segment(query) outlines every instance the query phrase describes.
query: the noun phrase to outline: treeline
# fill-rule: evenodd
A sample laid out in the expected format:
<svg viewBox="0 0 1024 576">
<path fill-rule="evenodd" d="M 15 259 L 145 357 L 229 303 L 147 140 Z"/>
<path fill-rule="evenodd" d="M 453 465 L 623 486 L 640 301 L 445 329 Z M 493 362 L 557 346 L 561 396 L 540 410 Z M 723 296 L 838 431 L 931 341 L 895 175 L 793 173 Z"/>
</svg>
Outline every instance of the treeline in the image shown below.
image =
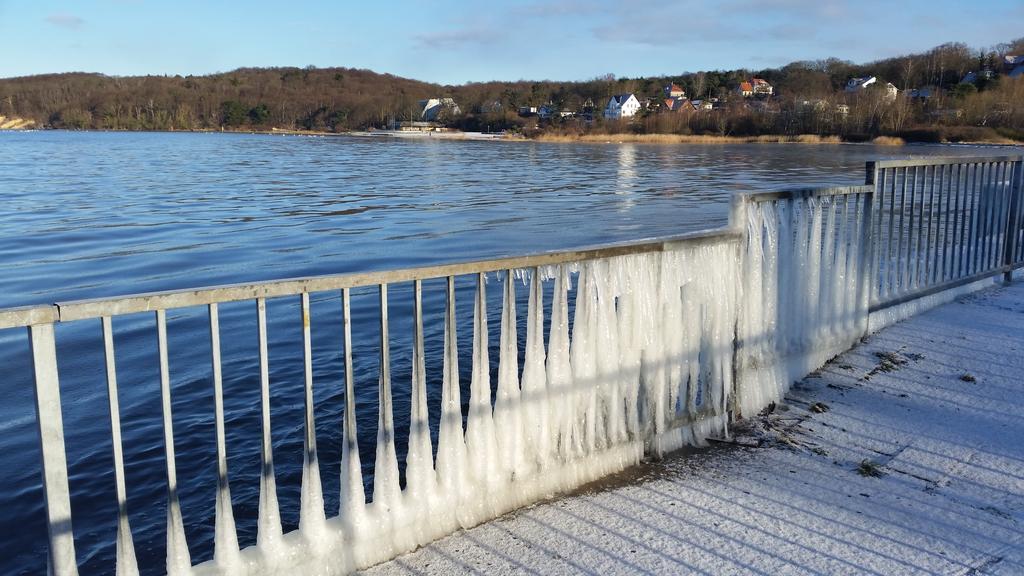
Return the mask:
<svg viewBox="0 0 1024 576">
<path fill-rule="evenodd" d="M 1020 80 L 1004 76 L 1003 55 L 1024 55 L 1024 38 L 980 51 L 961 44 L 945 44 L 926 52 L 860 64 L 837 59 L 792 63 L 781 68 L 687 73 L 668 77 L 620 78 L 610 75 L 579 82 L 527 81 L 471 83 L 459 86 L 444 86 L 363 70 L 343 68 L 248 68 L 204 76 L 112 77 L 98 74 L 72 73 L 0 79 L 0 115 L 34 120 L 38 126 L 74 129 L 143 130 L 265 130 L 273 128 L 330 131 L 388 127 L 394 122 L 420 119 L 420 99 L 450 97 L 458 103 L 462 114 L 446 119 L 451 126 L 467 130 L 496 131 L 510 129 L 536 133 L 539 119 L 520 117 L 519 107 L 546 105 L 573 113 L 574 117 L 540 122 L 540 130 L 571 132 L 621 131 L 749 135 L 770 133 L 838 135 L 851 138 L 900 133 L 936 126 L 963 126 L 1000 130 L 1009 135 L 1024 132 L 1024 102 Z M 691 99 L 716 99 L 715 110 L 668 114 L 658 107 L 663 87 L 672 81 L 682 86 Z M 633 121 L 605 122 L 600 113 L 611 94 L 632 93 L 654 104 Z M 764 78 L 776 88 L 769 99 L 744 99 L 733 93 L 738 84 L 753 77 Z M 848 79 L 857 76 L 877 76 L 877 87 L 854 95 L 843 92 Z M 928 97 L 891 99 L 884 94 L 884 84 L 891 83 L 905 93 L 920 88 Z M 960 83 L 968 71 L 979 74 L 974 83 Z M 994 72 L 991 78 L 981 74 L 985 69 Z"/>
<path fill-rule="evenodd" d="M 0 80 L 0 114 L 35 119 L 38 125 L 74 129 L 151 130 L 194 130 L 230 128 L 268 129 L 272 127 L 313 130 L 336 131 L 383 124 L 396 117 L 418 114 L 417 101 L 438 92 L 436 85 L 369 71 L 343 68 L 320 69 L 310 68 L 239 69 L 227 73 L 199 76 L 112 77 L 98 74 L 72 73 L 24 77 Z"/>
</svg>

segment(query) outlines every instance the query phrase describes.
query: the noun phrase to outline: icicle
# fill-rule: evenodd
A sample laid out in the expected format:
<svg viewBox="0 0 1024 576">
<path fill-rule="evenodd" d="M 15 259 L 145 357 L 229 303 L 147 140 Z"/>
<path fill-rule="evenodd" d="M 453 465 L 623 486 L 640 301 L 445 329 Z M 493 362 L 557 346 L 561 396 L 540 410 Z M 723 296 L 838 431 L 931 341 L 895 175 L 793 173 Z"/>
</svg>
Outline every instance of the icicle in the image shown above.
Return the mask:
<svg viewBox="0 0 1024 576">
<path fill-rule="evenodd" d="M 259 515 L 257 542 L 258 546 L 266 550 L 277 550 L 281 544 L 282 533 L 276 487 L 271 436 L 269 374 L 266 317 L 266 302 L 264 298 L 258 298 L 257 305 L 258 337 L 261 393 L 261 430 L 262 434 Z"/>
<path fill-rule="evenodd" d="M 595 451 L 598 408 L 597 403 L 598 389 L 601 385 L 597 378 L 595 339 L 596 334 L 596 319 L 592 309 L 594 307 L 593 272 L 594 263 L 587 263 L 580 272 L 577 286 L 575 310 L 570 351 L 570 362 L 572 373 L 571 410 L 574 437 L 578 438 L 578 445 L 583 454 L 590 454 Z"/>
<path fill-rule="evenodd" d="M 568 460 L 572 452 L 572 432 L 573 420 L 572 407 L 570 403 L 572 387 L 572 371 L 570 363 L 567 288 L 568 280 L 566 271 L 560 269 L 555 275 L 548 349 L 547 376 L 548 391 L 551 402 L 551 417 L 552 449 L 557 451 L 562 460 Z"/>
<path fill-rule="evenodd" d="M 600 420 L 597 425 L 598 433 L 596 440 L 597 448 L 603 449 L 620 443 L 625 440 L 625 426 L 626 406 L 623 395 L 625 387 L 622 380 L 621 358 L 619 348 L 619 332 L 615 307 L 617 283 L 615 279 L 619 262 L 604 261 L 595 266 L 594 289 L 596 300 L 595 321 L 596 331 L 594 347 L 598 381 L 602 383 L 598 391 L 599 416 Z"/>
<path fill-rule="evenodd" d="M 410 423 L 407 459 L 406 460 L 406 502 L 418 510 L 418 524 L 424 522 L 436 489 L 436 475 L 434 470 L 427 404 L 422 307 L 422 282 L 416 279 L 414 286 L 413 315 L 414 315 Z"/>
<path fill-rule="evenodd" d="M 521 402 L 524 424 L 524 451 L 528 458 L 533 458 L 536 468 L 541 469 L 548 464 L 551 450 L 549 420 L 551 401 L 548 395 L 545 367 L 545 355 L 543 331 L 544 318 L 542 278 L 539 269 L 534 269 L 531 279 L 528 306 L 527 335 L 526 347 L 522 378 L 522 391 Z"/>
<path fill-rule="evenodd" d="M 300 528 L 314 543 L 314 547 L 321 546 L 325 520 L 325 515 L 317 454 L 314 415 L 309 299 L 309 293 L 303 292 L 301 296 L 301 308 L 303 329 L 305 393 L 305 413 L 303 467 L 300 504 Z"/>
<path fill-rule="evenodd" d="M 524 433 L 520 400 L 520 385 L 518 371 L 518 341 L 515 286 L 513 272 L 509 271 L 505 277 L 503 294 L 497 396 L 494 409 L 494 423 L 497 431 L 498 453 L 501 460 L 501 472 L 506 483 L 524 474 L 523 437 Z"/>
<path fill-rule="evenodd" d="M 228 476 L 223 403 L 223 384 L 222 379 L 218 307 L 215 302 L 208 305 L 211 348 L 211 358 L 214 394 L 216 443 L 217 449 L 217 480 L 214 557 L 217 564 L 225 571 L 230 571 L 236 568 L 240 563 L 239 551 L 232 507 Z"/>
<path fill-rule="evenodd" d="M 622 276 L 620 293 L 616 312 L 619 331 L 620 352 L 620 368 L 622 372 L 626 414 L 625 421 L 626 432 L 631 440 L 638 439 L 640 432 L 638 405 L 642 338 L 639 314 L 641 293 L 636 276 L 642 261 L 638 256 L 626 256 L 620 262 L 619 271 Z"/>
<path fill-rule="evenodd" d="M 466 443 L 469 467 L 474 474 L 479 487 L 488 493 L 494 491 L 500 483 L 497 463 L 498 455 L 491 400 L 490 365 L 488 347 L 488 331 L 485 274 L 478 274 L 474 306 L 473 365 L 470 389 L 471 393 L 466 432 Z M 484 505 L 496 505 L 490 498 L 483 496 L 480 503 L 482 514 Z"/>
<path fill-rule="evenodd" d="M 170 392 L 166 324 L 166 310 L 156 310 L 157 321 L 161 395 L 167 482 L 167 523 L 166 530 L 167 544 L 166 567 L 168 575 L 186 574 L 190 573 L 191 561 L 184 530 L 177 490 L 175 454 L 174 450 L 172 406 Z"/>
<path fill-rule="evenodd" d="M 396 522 L 401 515 L 401 498 L 397 459 L 395 445 L 391 385 L 387 284 L 380 284 L 380 317 L 381 321 L 380 344 L 380 360 L 378 390 L 378 425 L 372 501 L 378 523 L 381 537 L 376 544 L 385 550 L 394 546 L 398 539 Z M 400 546 L 395 552 L 404 548 Z M 384 556 L 394 555 L 389 553 Z"/>
<path fill-rule="evenodd" d="M 342 291 L 343 308 L 345 381 L 345 409 L 343 430 L 339 506 L 339 514 L 343 528 L 350 541 L 356 539 L 358 532 L 362 529 L 365 513 L 365 496 L 358 443 L 352 353 L 353 344 L 351 332 L 351 296 L 349 287 Z"/>
<path fill-rule="evenodd" d="M 476 495 L 467 479 L 466 447 L 463 430 L 460 394 L 454 277 L 448 277 L 447 299 L 444 334 L 445 339 L 444 350 L 441 415 L 436 466 L 440 487 L 449 501 L 448 511 L 455 516 L 464 527 L 471 526 L 471 517 L 461 503 L 465 501 L 471 501 Z"/>
</svg>

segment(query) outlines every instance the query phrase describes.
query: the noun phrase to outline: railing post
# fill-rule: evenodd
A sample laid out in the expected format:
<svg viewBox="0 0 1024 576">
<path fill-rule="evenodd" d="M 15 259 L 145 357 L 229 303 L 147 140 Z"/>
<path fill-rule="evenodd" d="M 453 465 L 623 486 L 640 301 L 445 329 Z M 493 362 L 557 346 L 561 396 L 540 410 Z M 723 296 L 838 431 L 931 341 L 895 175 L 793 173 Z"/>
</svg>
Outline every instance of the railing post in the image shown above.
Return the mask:
<svg viewBox="0 0 1024 576">
<path fill-rule="evenodd" d="M 36 414 L 42 458 L 43 485 L 47 516 L 49 544 L 48 561 L 48 573 L 55 575 L 77 575 L 77 569 L 71 518 L 71 511 L 56 354 L 54 327 L 52 323 L 32 325 L 29 329 L 35 386 Z"/>
<path fill-rule="evenodd" d="M 877 240 L 872 233 L 874 212 L 874 204 L 877 193 L 877 187 L 864 195 L 861 217 L 860 230 L 860 249 L 857 256 L 858 261 L 856 297 L 856 308 L 858 312 L 862 309 L 864 313 L 862 336 L 867 336 L 870 324 L 868 320 L 871 306 L 871 294 L 873 289 L 874 277 L 875 246 Z M 879 218 L 882 213 L 879 209 Z"/>
<path fill-rule="evenodd" d="M 1004 236 L 1004 251 L 1003 264 L 1008 268 L 1004 273 L 1004 284 L 1012 281 L 1015 250 L 1018 240 L 1020 221 L 1019 214 L 1021 210 L 1022 200 L 1021 196 L 1024 195 L 1024 187 L 1021 180 L 1024 179 L 1024 156 L 1011 164 L 1013 168 L 1010 184 L 1010 205 L 1007 215 L 1006 232 Z"/>
<path fill-rule="evenodd" d="M 878 179 L 878 169 L 875 161 L 868 161 L 865 166 L 865 185 L 873 186 L 871 191 L 866 194 L 861 208 L 860 223 L 859 251 L 857 258 L 859 267 L 857 273 L 858 283 L 855 296 L 855 309 L 859 311 L 862 306 L 865 316 L 862 329 L 862 337 L 867 335 L 870 324 L 867 320 L 870 313 L 872 296 L 874 291 L 881 256 L 875 252 L 879 242 L 880 234 L 876 237 L 873 219 L 876 213 L 874 207 L 877 198 L 879 205 L 877 216 L 879 220 L 878 230 L 881 230 L 882 209 L 880 205 L 884 198 L 879 192 Z"/>
</svg>

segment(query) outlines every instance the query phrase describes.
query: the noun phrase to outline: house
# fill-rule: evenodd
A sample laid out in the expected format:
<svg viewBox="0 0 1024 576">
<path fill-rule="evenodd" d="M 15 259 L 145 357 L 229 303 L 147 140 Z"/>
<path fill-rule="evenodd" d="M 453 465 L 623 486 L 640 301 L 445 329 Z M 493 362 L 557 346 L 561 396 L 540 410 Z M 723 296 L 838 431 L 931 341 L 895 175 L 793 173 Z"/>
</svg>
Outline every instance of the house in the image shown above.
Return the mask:
<svg viewBox="0 0 1024 576">
<path fill-rule="evenodd" d="M 433 98 L 425 100 L 418 101 L 422 110 L 421 115 L 421 120 L 428 122 L 434 122 L 449 117 L 461 114 L 461 110 L 452 98 Z"/>
<path fill-rule="evenodd" d="M 668 86 L 664 87 L 663 91 L 666 99 L 672 99 L 685 98 L 685 92 L 678 84 L 672 83 Z"/>
<path fill-rule="evenodd" d="M 1021 77 L 1024 73 L 1024 63 L 1022 63 L 1008 73 L 1007 76 L 1011 78 L 1016 78 Z"/>
<path fill-rule="evenodd" d="M 1012 73 L 1016 69 L 1024 64 L 1024 55 L 1005 55 L 1003 58 L 1003 64 L 1004 72 L 1008 74 Z"/>
<path fill-rule="evenodd" d="M 773 93 L 773 87 L 765 80 L 758 78 L 752 78 L 750 83 L 752 86 L 752 91 L 755 96 L 771 96 Z"/>
<path fill-rule="evenodd" d="M 874 76 L 870 76 L 868 77 L 858 77 L 850 78 L 845 89 L 846 92 L 857 92 L 865 89 L 870 85 L 875 83 L 878 79 Z"/>
<path fill-rule="evenodd" d="M 442 125 L 436 122 L 406 121 L 394 121 L 391 126 L 392 130 L 404 132 L 437 132 L 444 131 Z"/>
<path fill-rule="evenodd" d="M 692 102 L 684 97 L 677 97 L 675 98 L 668 98 L 663 100 L 662 104 L 667 111 L 675 112 L 686 111 L 691 111 L 696 110 Z"/>
<path fill-rule="evenodd" d="M 704 99 L 706 100 L 695 100 L 691 101 L 691 104 L 695 110 L 712 110 L 714 107 L 714 102 L 711 100 Z"/>
<path fill-rule="evenodd" d="M 534 116 L 538 114 L 538 108 L 534 106 L 522 106 L 518 108 L 518 115 L 523 117 Z"/>
<path fill-rule="evenodd" d="M 898 88 L 894 84 L 890 83 L 886 83 L 885 88 L 886 92 L 885 97 L 887 101 L 891 102 L 895 100 L 899 92 Z"/>
<path fill-rule="evenodd" d="M 503 106 L 500 100 L 495 100 L 491 102 L 483 104 L 480 109 L 481 113 L 501 113 L 503 110 Z"/>
<path fill-rule="evenodd" d="M 907 95 L 912 99 L 921 100 L 927 100 L 931 98 L 935 95 L 937 88 L 929 86 L 927 87 L 918 88 L 909 90 Z"/>
<path fill-rule="evenodd" d="M 543 119 L 558 118 L 565 118 L 575 116 L 574 112 L 566 110 L 562 110 L 553 103 L 549 103 L 542 106 L 536 112 L 539 117 Z"/>
<path fill-rule="evenodd" d="M 753 83 L 746 81 L 742 81 L 736 90 L 737 94 L 743 97 L 749 97 L 753 96 L 754 92 Z"/>
<path fill-rule="evenodd" d="M 613 95 L 609 100 L 605 108 L 604 113 L 605 118 L 614 119 L 618 119 L 632 117 L 640 110 L 641 104 L 634 94 L 625 94 Z"/>
</svg>

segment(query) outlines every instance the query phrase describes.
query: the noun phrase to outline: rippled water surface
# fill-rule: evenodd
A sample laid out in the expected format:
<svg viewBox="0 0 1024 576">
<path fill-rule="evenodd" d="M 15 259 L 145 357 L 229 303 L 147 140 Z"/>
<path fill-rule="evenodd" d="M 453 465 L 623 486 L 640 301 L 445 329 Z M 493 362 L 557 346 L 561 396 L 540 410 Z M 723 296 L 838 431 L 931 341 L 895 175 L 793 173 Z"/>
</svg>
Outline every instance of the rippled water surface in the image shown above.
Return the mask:
<svg viewBox="0 0 1024 576">
<path fill-rule="evenodd" d="M 980 153 L 973 148 L 771 145 L 593 145 L 294 137 L 253 135 L 26 132 L 0 134 L 0 308 L 207 285 L 388 268 L 543 251 L 676 234 L 724 224 L 730 196 L 735 192 L 863 183 L 864 161 L 892 156 Z M 105 380 L 98 320 L 59 326 L 60 371 L 78 558 L 86 574 L 111 571 L 115 516 Z M 0 496 L 0 573 L 37 573 L 45 568 L 45 528 L 26 331 L 0 330 L 0 467 L 7 475 Z M 129 503 L 138 552 L 145 573 L 163 569 L 163 449 L 152 315 L 133 315 L 115 319 Z M 212 398 L 208 373 L 209 343 L 202 340 L 206 311 L 190 309 L 168 313 L 179 479 L 193 561 L 210 558 L 214 480 Z M 221 306 L 225 391 L 232 487 L 242 546 L 254 543 L 259 458 L 259 391 L 254 352 L 255 316 L 246 303 Z M 301 456 L 302 363 L 295 301 L 270 302 L 270 351 L 275 450 L 286 530 L 295 526 Z M 314 370 L 322 467 L 329 517 L 337 506 L 337 461 L 340 456 L 340 303 L 335 294 L 314 297 Z M 373 345 L 356 343 L 357 393 L 365 469 L 371 470 L 376 399 Z M 443 286 L 427 284 L 426 295 L 428 372 L 441 362 L 439 323 L 429 321 L 443 311 Z M 373 293 L 356 294 L 354 324 L 370 330 Z M 408 323 L 407 287 L 395 287 L 392 315 Z M 460 325 L 471 317 L 471 282 L 460 286 Z M 396 397 L 408 375 L 408 359 L 395 354 Z M 401 334 L 391 337 L 396 350 L 406 343 Z M 395 410 L 409 410 L 399 398 Z"/>
</svg>

